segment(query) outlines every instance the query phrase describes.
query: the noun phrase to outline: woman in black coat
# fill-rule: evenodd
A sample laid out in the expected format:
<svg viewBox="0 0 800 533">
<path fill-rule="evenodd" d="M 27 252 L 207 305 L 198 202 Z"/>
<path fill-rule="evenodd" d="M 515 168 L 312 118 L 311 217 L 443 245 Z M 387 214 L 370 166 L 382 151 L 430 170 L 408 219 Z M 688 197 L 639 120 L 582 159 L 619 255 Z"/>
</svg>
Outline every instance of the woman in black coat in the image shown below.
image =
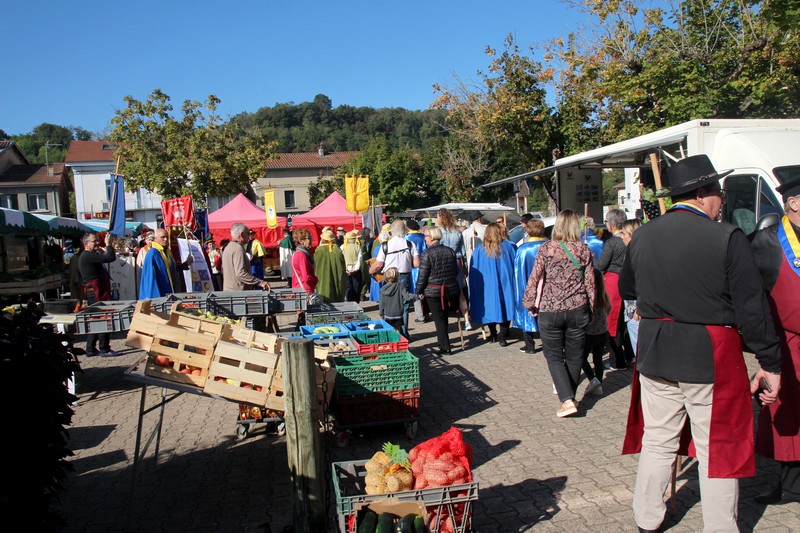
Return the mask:
<svg viewBox="0 0 800 533">
<path fill-rule="evenodd" d="M 458 272 L 455 252 L 448 247 L 441 244 L 442 232 L 439 227 L 426 227 L 424 231 L 427 248 L 420 258 L 419 273 L 415 293 L 424 299 L 432 316 L 436 328 L 439 347 L 437 353 L 444 354 L 451 353 L 448 331 L 448 320 L 450 311 L 458 309 L 459 297 L 459 289 L 457 280 Z"/>
</svg>

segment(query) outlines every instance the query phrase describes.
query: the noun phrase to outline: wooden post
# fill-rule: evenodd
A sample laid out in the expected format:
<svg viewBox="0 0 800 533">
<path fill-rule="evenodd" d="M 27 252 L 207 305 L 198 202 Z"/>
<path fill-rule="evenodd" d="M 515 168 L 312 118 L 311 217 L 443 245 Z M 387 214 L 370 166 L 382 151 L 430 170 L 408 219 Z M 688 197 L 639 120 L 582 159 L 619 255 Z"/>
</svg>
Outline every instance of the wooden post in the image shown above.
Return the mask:
<svg viewBox="0 0 800 533">
<path fill-rule="evenodd" d="M 649 154 L 652 169 L 654 177 L 654 184 L 656 192 L 662 188 L 661 178 L 657 155 L 654 152 Z M 663 198 L 658 198 L 659 208 L 662 215 L 666 212 L 666 207 Z"/>
<path fill-rule="evenodd" d="M 326 517 L 324 462 L 316 408 L 316 384 L 314 362 L 314 344 L 312 339 L 294 339 L 283 344 L 282 371 L 286 409 L 285 415 L 286 439 L 288 460 L 291 479 L 293 524 L 295 533 L 307 533 L 326 530 Z"/>
</svg>

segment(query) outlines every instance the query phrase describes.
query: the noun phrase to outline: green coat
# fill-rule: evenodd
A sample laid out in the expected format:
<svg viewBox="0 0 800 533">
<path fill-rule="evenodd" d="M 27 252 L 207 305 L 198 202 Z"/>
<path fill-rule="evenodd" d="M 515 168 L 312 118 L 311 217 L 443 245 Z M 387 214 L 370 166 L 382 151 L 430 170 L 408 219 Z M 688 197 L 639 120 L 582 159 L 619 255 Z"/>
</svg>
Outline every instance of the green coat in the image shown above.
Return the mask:
<svg viewBox="0 0 800 533">
<path fill-rule="evenodd" d="M 322 243 L 317 248 L 314 255 L 315 271 L 318 281 L 316 291 L 324 297 L 325 301 L 330 303 L 337 302 L 343 302 L 345 294 L 345 262 L 343 254 L 340 248 L 336 245 L 330 246 L 326 243 Z"/>
</svg>

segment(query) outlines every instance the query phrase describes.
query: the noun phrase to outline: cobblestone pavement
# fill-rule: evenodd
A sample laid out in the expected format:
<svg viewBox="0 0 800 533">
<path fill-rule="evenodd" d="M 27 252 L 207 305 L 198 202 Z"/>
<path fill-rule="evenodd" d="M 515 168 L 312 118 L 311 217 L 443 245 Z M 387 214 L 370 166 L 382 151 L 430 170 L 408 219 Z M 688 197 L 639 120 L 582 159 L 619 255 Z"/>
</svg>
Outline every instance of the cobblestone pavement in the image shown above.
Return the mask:
<svg viewBox="0 0 800 533">
<path fill-rule="evenodd" d="M 432 323 L 412 324 L 412 350 L 420 359 L 421 404 L 418 433 L 411 440 L 402 426 L 378 426 L 353 433 L 348 447 L 339 447 L 329 440 L 329 461 L 366 460 L 388 440 L 409 448 L 454 426 L 461 428 L 475 452 L 474 479 L 481 485 L 472 523 L 479 533 L 524 531 L 593 532 L 637 531 L 630 510 L 638 456 L 619 455 L 629 399 L 630 370 L 607 373 L 603 396 L 581 398 L 578 416 L 562 419 L 555 417 L 558 404 L 541 351 L 531 355 L 519 352 L 519 336 L 506 348 L 482 341 L 478 331 L 465 332 L 466 349 L 461 351 L 454 322 L 450 327 L 456 353 L 443 357 L 432 354 L 436 336 Z M 143 427 L 146 456 L 134 477 L 133 460 L 141 387 L 123 378 L 123 372 L 145 355 L 124 346 L 124 336 L 117 335 L 111 346 L 125 353 L 117 358 L 80 357 L 83 372 L 78 381 L 78 404 L 69 433 L 75 471 L 68 478 L 62 503 L 67 532 L 164 531 L 283 531 L 291 519 L 289 480 L 285 440 L 265 425 L 257 426 L 248 438 L 239 441 L 234 434 L 237 404 L 184 394 L 166 404 L 158 462 L 154 456 L 155 440 L 147 440 L 157 423 L 157 410 L 145 416 Z M 800 531 L 800 504 L 768 507 L 757 505 L 752 498 L 777 480 L 778 469 L 772 463 L 758 459 L 758 478 L 742 480 L 738 522 L 742 531 Z M 690 463 L 678 478 L 676 505 L 666 519 L 665 530 L 679 532 L 703 530 L 696 464 Z M 161 389 L 147 388 L 147 407 L 157 404 Z M 335 501 L 330 506 L 330 530 L 335 531 Z M 376 303 L 364 303 L 365 310 L 376 316 Z"/>
</svg>

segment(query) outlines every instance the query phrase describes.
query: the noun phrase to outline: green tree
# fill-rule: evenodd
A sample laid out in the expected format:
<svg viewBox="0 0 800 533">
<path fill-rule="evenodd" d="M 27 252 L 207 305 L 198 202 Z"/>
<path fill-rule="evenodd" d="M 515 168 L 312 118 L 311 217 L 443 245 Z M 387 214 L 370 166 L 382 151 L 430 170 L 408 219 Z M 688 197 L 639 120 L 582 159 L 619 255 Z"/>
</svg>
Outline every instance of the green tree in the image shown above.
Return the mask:
<svg viewBox="0 0 800 533">
<path fill-rule="evenodd" d="M 166 198 L 189 195 L 200 205 L 204 205 L 207 197 L 242 192 L 261 175 L 274 145 L 257 130 L 246 131 L 235 121 L 224 122 L 215 112 L 220 100 L 211 94 L 204 104 L 194 101 L 184 101 L 179 114 L 175 117 L 169 96 L 157 88 L 143 103 L 130 96 L 125 96 L 126 107 L 116 112 L 112 122 L 111 140 L 119 145 L 117 152 L 120 162 L 120 171 L 126 178 L 126 188 L 131 189 L 141 187 L 158 193 Z"/>
<path fill-rule="evenodd" d="M 486 53 L 491 60 L 487 71 L 478 73 L 480 80 L 475 84 L 468 84 L 458 79 L 452 87 L 433 86 L 439 95 L 431 107 L 448 111 L 446 126 L 449 136 L 443 147 L 443 177 L 451 194 L 461 200 L 473 200 L 488 196 L 511 194 L 510 188 L 488 192 L 478 187 L 484 183 L 543 166 L 550 161 L 550 154 L 555 137 L 553 111 L 546 101 L 545 83 L 551 79 L 552 71 L 543 69 L 541 64 L 522 51 L 510 34 L 501 53 L 487 46 Z M 541 177 L 546 191 L 553 191 L 549 177 Z"/>
<path fill-rule="evenodd" d="M 577 3 L 590 19 L 591 30 L 552 41 L 546 59 L 559 66 L 557 82 L 559 117 L 566 156 L 598 143 L 610 143 L 696 118 L 724 118 L 787 117 L 800 115 L 800 42 L 797 23 L 800 10 L 797 0 L 697 0 L 674 2 L 630 0 L 585 0 Z"/>
<path fill-rule="evenodd" d="M 345 196 L 344 181 L 343 173 L 337 170 L 332 177 L 323 175 L 325 173 L 321 171 L 316 181 L 309 184 L 308 189 L 310 204 L 312 208 L 316 206 L 331 195 L 334 191 L 338 191 L 343 196 Z"/>
<path fill-rule="evenodd" d="M 409 146 L 392 147 L 385 137 L 379 136 L 371 139 L 365 148 L 361 150 L 359 156 L 346 164 L 343 169 L 344 174 L 366 174 L 370 176 L 370 192 L 375 198 L 377 203 L 385 206 L 384 211 L 391 213 L 401 212 L 410 208 L 422 207 L 429 202 L 430 179 L 426 172 L 425 163 L 420 152 Z"/>
</svg>

